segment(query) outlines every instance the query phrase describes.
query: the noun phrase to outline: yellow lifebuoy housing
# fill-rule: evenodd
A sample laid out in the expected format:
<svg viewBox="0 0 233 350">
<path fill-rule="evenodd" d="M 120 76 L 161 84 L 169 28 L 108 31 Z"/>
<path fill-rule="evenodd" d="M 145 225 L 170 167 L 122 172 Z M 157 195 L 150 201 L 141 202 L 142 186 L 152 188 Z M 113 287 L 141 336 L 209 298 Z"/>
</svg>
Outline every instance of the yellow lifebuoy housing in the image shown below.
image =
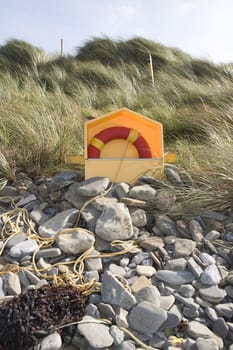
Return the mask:
<svg viewBox="0 0 233 350">
<path fill-rule="evenodd" d="M 162 124 L 132 111 L 126 108 L 123 108 L 87 122 L 85 126 L 85 179 L 95 176 L 108 176 L 112 181 L 133 183 L 139 177 L 145 174 L 154 175 L 161 177 L 163 170 L 164 157 L 163 144 L 163 131 Z"/>
</svg>

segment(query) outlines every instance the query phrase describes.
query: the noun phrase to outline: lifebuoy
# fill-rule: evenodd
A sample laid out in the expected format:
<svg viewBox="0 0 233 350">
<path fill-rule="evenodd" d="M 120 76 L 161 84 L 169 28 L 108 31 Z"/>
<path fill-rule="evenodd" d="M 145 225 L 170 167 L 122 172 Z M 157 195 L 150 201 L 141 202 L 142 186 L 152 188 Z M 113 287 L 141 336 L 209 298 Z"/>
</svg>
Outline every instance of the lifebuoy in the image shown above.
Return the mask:
<svg viewBox="0 0 233 350">
<path fill-rule="evenodd" d="M 139 134 L 136 130 L 127 127 L 119 126 L 114 127 L 110 127 L 101 131 L 94 136 L 91 140 L 88 146 L 88 158 L 99 158 L 101 151 L 105 144 L 112 140 L 117 139 L 124 139 L 128 141 L 133 144 L 136 148 L 138 153 L 139 158 L 152 158 L 151 150 L 147 142 L 143 136 Z"/>
</svg>

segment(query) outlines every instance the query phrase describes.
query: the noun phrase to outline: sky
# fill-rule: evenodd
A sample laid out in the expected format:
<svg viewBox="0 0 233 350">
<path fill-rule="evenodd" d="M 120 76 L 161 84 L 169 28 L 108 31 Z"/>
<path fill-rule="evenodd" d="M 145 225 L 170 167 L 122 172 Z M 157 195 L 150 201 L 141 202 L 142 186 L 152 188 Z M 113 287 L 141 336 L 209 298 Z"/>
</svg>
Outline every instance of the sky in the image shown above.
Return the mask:
<svg viewBox="0 0 233 350">
<path fill-rule="evenodd" d="M 61 49 L 61 39 L 63 39 L 63 54 L 75 54 L 77 49 L 93 38 L 106 36 L 114 40 L 125 40 L 138 36 L 154 41 L 169 47 L 176 47 L 196 58 L 209 60 L 215 63 L 226 63 L 233 62 L 233 27 L 232 23 L 233 9 L 233 0 L 0 0 L 0 45 L 4 45 L 10 39 L 17 39 L 25 41 L 44 50 L 48 53 L 59 53 Z"/>
</svg>

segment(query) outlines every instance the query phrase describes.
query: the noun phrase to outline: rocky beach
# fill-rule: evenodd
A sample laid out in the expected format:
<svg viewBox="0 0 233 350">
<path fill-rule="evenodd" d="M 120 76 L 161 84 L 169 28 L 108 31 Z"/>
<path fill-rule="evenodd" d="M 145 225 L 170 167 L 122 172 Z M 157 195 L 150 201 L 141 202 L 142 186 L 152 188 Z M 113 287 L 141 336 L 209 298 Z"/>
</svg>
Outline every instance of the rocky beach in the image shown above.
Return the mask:
<svg viewBox="0 0 233 350">
<path fill-rule="evenodd" d="M 44 332 L 34 338 L 37 344 L 21 349 L 54 350 L 64 349 L 71 350 L 105 350 L 109 349 L 124 350 L 158 349 L 167 350 L 181 349 L 192 350 L 233 350 L 233 217 L 231 212 L 223 213 L 209 210 L 193 217 L 175 215 L 171 210 L 177 199 L 171 188 L 193 186 L 189 176 L 181 177 L 177 167 L 168 166 L 166 182 L 143 175 L 133 186 L 126 183 L 112 183 L 107 177 L 94 177 L 85 181 L 82 171 L 64 171 L 51 176 L 43 176 L 32 179 L 22 173 L 17 174 L 15 181 L 8 182 L 0 191 L 0 225 L 1 229 L 0 252 L 0 289 L 1 307 L 11 310 L 5 320 L 13 327 L 23 326 L 18 334 L 23 343 L 34 332 L 29 322 L 36 322 L 31 305 L 26 328 L 26 319 L 19 320 L 22 307 L 13 312 L 13 305 L 18 305 L 23 295 L 39 293 L 54 286 L 58 288 L 54 295 L 60 296 L 59 285 L 63 291 L 59 302 L 64 316 L 59 327 L 59 315 L 48 324 L 40 325 Z M 19 349 L 10 336 L 2 324 L 0 331 L 0 350 Z M 87 299 L 85 306 L 73 290 L 65 295 L 64 286 L 78 287 L 79 292 Z M 67 298 L 67 303 L 80 303 L 80 315 L 75 307 L 61 302 Z M 31 296 L 25 304 L 29 307 Z M 57 327 L 52 327 L 52 322 L 57 322 Z"/>
</svg>

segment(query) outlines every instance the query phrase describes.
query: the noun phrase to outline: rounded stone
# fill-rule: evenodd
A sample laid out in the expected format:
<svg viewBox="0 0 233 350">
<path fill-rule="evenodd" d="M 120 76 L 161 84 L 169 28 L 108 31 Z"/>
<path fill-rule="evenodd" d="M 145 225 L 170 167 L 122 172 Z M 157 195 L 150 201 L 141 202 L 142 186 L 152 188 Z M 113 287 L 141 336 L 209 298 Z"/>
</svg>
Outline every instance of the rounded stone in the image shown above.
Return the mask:
<svg viewBox="0 0 233 350">
<path fill-rule="evenodd" d="M 147 334 L 152 334 L 158 331 L 158 330 L 162 324 L 166 321 L 167 317 L 167 312 L 151 303 L 146 301 L 143 301 L 133 308 L 129 314 L 129 323 L 132 328 L 142 333 Z"/>
</svg>

